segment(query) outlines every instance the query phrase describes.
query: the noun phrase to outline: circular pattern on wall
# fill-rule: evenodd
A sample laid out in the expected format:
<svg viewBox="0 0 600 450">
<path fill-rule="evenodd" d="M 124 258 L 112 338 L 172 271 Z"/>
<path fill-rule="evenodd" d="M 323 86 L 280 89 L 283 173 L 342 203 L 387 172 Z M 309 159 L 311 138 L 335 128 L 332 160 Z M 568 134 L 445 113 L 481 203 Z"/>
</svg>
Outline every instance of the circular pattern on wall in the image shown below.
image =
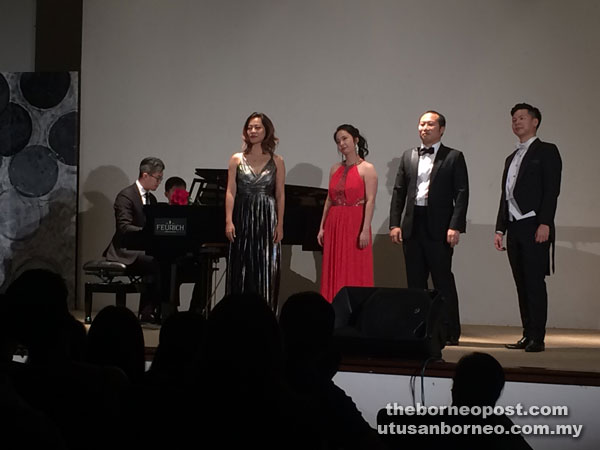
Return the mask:
<svg viewBox="0 0 600 450">
<path fill-rule="evenodd" d="M 65 97 L 69 89 L 71 81 L 69 72 L 36 72 L 34 73 L 23 73 L 20 78 L 20 89 L 25 99 L 33 106 L 43 109 L 51 108 L 59 104 Z"/>
<path fill-rule="evenodd" d="M 12 241 L 19 241 L 27 239 L 38 231 L 42 218 L 42 211 L 37 205 L 33 204 L 33 200 L 24 198 L 15 191 L 11 190 L 4 193 L 0 198 L 0 205 L 4 211 L 10 211 L 10 214 L 0 214 L 0 234 Z"/>
<path fill-rule="evenodd" d="M 32 133 L 32 120 L 29 112 L 19 105 L 11 102 L 0 116 L 0 156 L 11 156 L 21 151 L 28 143 Z"/>
<path fill-rule="evenodd" d="M 77 166 L 77 133 L 78 117 L 77 112 L 70 112 L 60 117 L 52 126 L 49 133 L 49 145 L 56 153 L 61 161 L 66 164 L 73 166 Z"/>
<path fill-rule="evenodd" d="M 20 194 L 29 197 L 40 197 L 50 192 L 57 182 L 58 176 L 58 166 L 55 154 L 49 148 L 39 145 L 34 145 L 26 148 L 13 157 L 8 168 L 9 176 L 11 183 Z"/>
<path fill-rule="evenodd" d="M 8 105 L 10 98 L 10 93 L 9 86 L 6 80 L 2 74 L 0 74 L 0 116 Z"/>
</svg>

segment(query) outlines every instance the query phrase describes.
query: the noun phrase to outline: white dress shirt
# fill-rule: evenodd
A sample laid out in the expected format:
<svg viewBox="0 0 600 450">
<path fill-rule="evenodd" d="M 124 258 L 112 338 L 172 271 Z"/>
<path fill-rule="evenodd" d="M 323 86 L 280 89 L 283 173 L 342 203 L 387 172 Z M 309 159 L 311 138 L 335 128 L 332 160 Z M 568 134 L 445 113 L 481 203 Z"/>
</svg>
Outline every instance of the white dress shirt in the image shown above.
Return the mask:
<svg viewBox="0 0 600 450">
<path fill-rule="evenodd" d="M 417 184 L 417 193 L 415 203 L 418 206 L 427 206 L 428 202 L 428 195 L 430 182 L 430 178 L 434 161 L 442 142 L 437 142 L 431 146 L 434 150 L 433 154 L 424 154 L 419 156 Z M 422 143 L 420 148 L 427 148 Z"/>
<path fill-rule="evenodd" d="M 143 205 L 145 205 L 147 204 L 148 196 L 145 195 L 150 191 L 148 191 L 143 187 L 139 181 L 140 180 L 136 180 L 136 184 L 142 200 Z"/>
<path fill-rule="evenodd" d="M 527 218 L 536 216 L 535 211 L 532 210 L 524 213 L 520 210 L 514 198 L 514 189 L 521 164 L 524 157 L 527 152 L 529 147 L 533 141 L 538 138 L 535 136 L 523 143 L 519 143 L 517 146 L 517 151 L 510 165 L 508 170 L 505 189 L 506 197 L 508 203 L 509 219 L 510 221 L 521 220 Z"/>
</svg>

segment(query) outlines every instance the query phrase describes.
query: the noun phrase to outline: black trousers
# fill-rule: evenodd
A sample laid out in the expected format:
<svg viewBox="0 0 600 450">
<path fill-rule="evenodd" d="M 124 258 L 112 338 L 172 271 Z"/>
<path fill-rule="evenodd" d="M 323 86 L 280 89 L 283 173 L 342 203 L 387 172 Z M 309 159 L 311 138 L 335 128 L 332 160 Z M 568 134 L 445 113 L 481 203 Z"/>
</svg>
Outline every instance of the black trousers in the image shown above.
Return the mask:
<svg viewBox="0 0 600 450">
<path fill-rule="evenodd" d="M 128 271 L 134 274 L 139 274 L 143 276 L 148 285 L 148 289 L 140 293 L 139 314 L 144 315 L 153 314 L 160 315 L 162 309 L 173 309 L 177 307 L 170 304 L 171 266 L 168 262 L 160 262 L 152 256 L 144 254 L 140 254 L 133 263 L 128 266 Z"/>
<path fill-rule="evenodd" d="M 533 217 L 509 223 L 507 231 L 507 252 L 517 290 L 519 305 L 524 337 L 540 341 L 544 341 L 547 316 L 547 294 L 545 277 L 549 272 L 549 252 L 550 240 L 540 244 L 535 242 L 535 233 L 538 227 L 537 218 Z"/>
<path fill-rule="evenodd" d="M 403 239 L 403 247 L 406 265 L 408 288 L 428 289 L 428 281 L 430 274 L 434 287 L 443 296 L 445 305 L 445 326 L 446 338 L 459 339 L 461 332 L 457 291 L 454 276 L 452 272 L 452 260 L 453 250 L 447 242 L 445 237 L 441 240 L 434 239 L 429 235 L 427 223 L 427 207 L 421 207 L 415 206 L 413 221 L 412 236 L 408 239 Z"/>
</svg>

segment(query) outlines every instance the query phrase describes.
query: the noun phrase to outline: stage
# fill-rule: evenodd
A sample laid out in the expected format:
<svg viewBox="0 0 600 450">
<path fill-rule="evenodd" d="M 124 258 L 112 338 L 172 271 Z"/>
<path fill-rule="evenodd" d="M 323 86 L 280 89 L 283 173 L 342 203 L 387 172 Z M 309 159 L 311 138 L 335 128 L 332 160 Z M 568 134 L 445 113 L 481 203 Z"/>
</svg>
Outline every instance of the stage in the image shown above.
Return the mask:
<svg viewBox="0 0 600 450">
<path fill-rule="evenodd" d="M 507 350 L 503 344 L 516 342 L 521 336 L 521 327 L 481 325 L 463 325 L 459 346 L 448 346 L 442 352 L 443 361 L 429 363 L 425 372 L 425 376 L 452 378 L 456 362 L 465 354 L 477 351 L 491 354 L 504 366 L 507 381 L 592 386 L 600 386 L 600 330 L 585 330 L 549 328 L 545 339 L 546 351 L 538 353 L 527 353 L 522 350 Z M 347 372 L 411 375 L 420 373 L 422 362 L 390 358 L 347 357 L 343 359 L 340 370 Z M 143 328 L 147 357 L 150 361 L 158 344 L 160 326 L 143 324 Z M 73 311 L 74 316 L 83 322 L 83 311 Z"/>
<path fill-rule="evenodd" d="M 509 350 L 504 347 L 504 343 L 513 343 L 521 338 L 521 327 L 479 325 L 463 325 L 459 346 L 448 346 L 442 352 L 443 361 L 429 364 L 425 372 L 425 376 L 452 377 L 456 362 L 466 353 L 475 352 L 485 352 L 494 356 L 504 366 L 507 381 L 595 386 L 600 386 L 600 330 L 584 330 L 551 328 L 547 330 L 545 342 L 546 351 L 538 353 L 527 353 L 522 350 Z M 420 372 L 421 364 L 417 362 L 377 358 L 346 358 L 340 370 L 351 372 L 365 372 L 385 374 L 413 375 Z"/>
</svg>

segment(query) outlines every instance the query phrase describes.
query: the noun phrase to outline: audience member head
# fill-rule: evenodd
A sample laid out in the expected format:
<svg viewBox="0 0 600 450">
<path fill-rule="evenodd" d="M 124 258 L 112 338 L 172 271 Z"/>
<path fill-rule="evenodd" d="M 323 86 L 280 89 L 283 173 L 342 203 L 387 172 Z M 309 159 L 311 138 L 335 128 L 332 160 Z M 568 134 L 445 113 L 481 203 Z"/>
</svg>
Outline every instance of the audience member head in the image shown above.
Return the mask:
<svg viewBox="0 0 600 450">
<path fill-rule="evenodd" d="M 279 140 L 275 135 L 274 125 L 271 120 L 266 114 L 258 112 L 254 112 L 246 119 L 243 130 L 243 138 L 246 148 L 246 152 L 250 151 L 253 144 L 260 142 L 263 153 L 274 154 L 275 148 Z M 254 138 L 250 135 L 250 131 L 257 136 Z"/>
<path fill-rule="evenodd" d="M 145 354 L 144 339 L 142 329 L 134 313 L 125 307 L 111 305 L 102 309 L 95 317 L 88 331 L 86 359 L 90 363 L 105 366 L 114 366 L 123 370 L 132 383 L 140 382 L 145 370 Z"/>
<path fill-rule="evenodd" d="M 323 350 L 330 342 L 333 334 L 335 314 L 332 306 L 320 293 L 308 291 L 294 294 L 288 298 L 282 308 L 279 319 L 279 324 L 281 329 L 284 346 L 286 354 L 300 356 L 313 354 Z"/>
<path fill-rule="evenodd" d="M 352 125 L 348 124 L 343 124 L 338 126 L 333 136 L 334 140 L 338 146 L 338 151 L 339 149 L 340 140 L 343 138 L 344 133 L 346 133 L 353 139 L 355 146 L 356 151 L 360 158 L 364 159 L 369 152 L 367 143 L 366 139 L 362 136 L 357 128 Z"/>
<path fill-rule="evenodd" d="M 73 331 L 72 323 L 73 319 L 68 310 L 67 300 L 68 292 L 65 281 L 60 275 L 45 269 L 32 269 L 24 272 L 11 283 L 6 292 L 6 312 L 10 320 L 10 332 L 14 343 L 25 346 L 28 351 L 28 361 L 32 363 L 47 364 L 54 358 L 56 362 L 66 359 L 70 359 Z"/>
<path fill-rule="evenodd" d="M 279 329 L 275 315 L 262 297 L 256 294 L 232 294 L 224 297 L 215 307 L 210 314 L 207 324 L 207 337 L 206 360 L 209 369 L 213 375 L 233 376 L 241 382 L 245 381 L 257 385 L 264 383 L 268 386 L 273 380 L 281 375 L 282 353 Z"/>
<path fill-rule="evenodd" d="M 205 336 L 205 320 L 199 313 L 187 311 L 185 312 L 177 312 L 169 316 L 162 325 L 159 335 L 159 344 L 156 350 L 150 370 L 153 374 L 182 377 L 186 371 L 190 371 L 199 357 L 203 347 Z"/>
<path fill-rule="evenodd" d="M 163 162 L 159 158 L 153 157 L 146 157 L 140 162 L 138 180 L 144 189 L 150 191 L 154 191 L 157 189 L 163 178 L 163 173 L 165 166 Z"/>
<path fill-rule="evenodd" d="M 452 396 L 454 406 L 494 406 L 500 396 L 504 386 L 505 380 L 503 368 L 497 360 L 488 353 L 475 352 L 462 356 L 457 365 L 453 379 Z"/>
<path fill-rule="evenodd" d="M 289 297 L 282 308 L 279 320 L 286 360 L 286 369 L 295 371 L 299 368 L 303 372 L 307 370 L 324 378 L 331 379 L 337 372 L 340 360 L 339 351 L 334 347 L 332 338 L 334 328 L 335 314 L 332 306 L 323 296 L 316 292 L 307 291 L 298 293 Z"/>
<path fill-rule="evenodd" d="M 187 204 L 188 193 L 186 192 L 187 187 L 186 183 L 181 177 L 174 176 L 167 179 L 165 183 L 165 195 L 168 200 L 169 204 L 183 204 L 181 197 L 185 196 L 185 204 Z M 173 198 L 175 193 L 177 198 Z"/>
</svg>

